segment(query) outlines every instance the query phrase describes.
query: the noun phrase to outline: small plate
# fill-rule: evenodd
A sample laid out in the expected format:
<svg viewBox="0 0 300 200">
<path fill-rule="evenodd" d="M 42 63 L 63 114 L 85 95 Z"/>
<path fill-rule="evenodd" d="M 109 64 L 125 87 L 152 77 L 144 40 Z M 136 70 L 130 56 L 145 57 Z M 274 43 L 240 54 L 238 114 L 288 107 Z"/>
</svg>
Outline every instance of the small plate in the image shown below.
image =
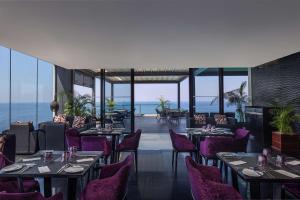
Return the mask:
<svg viewBox="0 0 300 200">
<path fill-rule="evenodd" d="M 69 167 L 64 169 L 65 172 L 70 173 L 78 173 L 83 171 L 85 169 L 83 167 L 76 165 Z"/>
<path fill-rule="evenodd" d="M 248 168 L 244 168 L 242 171 L 243 174 L 248 176 L 255 177 L 261 177 L 263 174 L 263 172 L 254 170 Z"/>
<path fill-rule="evenodd" d="M 23 165 L 19 164 L 14 164 L 7 166 L 1 169 L 1 171 L 6 172 L 10 172 L 19 170 L 23 168 Z"/>
</svg>

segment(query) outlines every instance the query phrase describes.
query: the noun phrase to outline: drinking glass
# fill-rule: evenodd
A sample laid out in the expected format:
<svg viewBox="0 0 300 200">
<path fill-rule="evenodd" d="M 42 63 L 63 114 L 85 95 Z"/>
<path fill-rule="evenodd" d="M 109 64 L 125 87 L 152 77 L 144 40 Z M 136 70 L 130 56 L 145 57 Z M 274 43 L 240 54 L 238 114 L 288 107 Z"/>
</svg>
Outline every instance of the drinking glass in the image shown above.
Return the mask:
<svg viewBox="0 0 300 200">
<path fill-rule="evenodd" d="M 258 158 L 257 164 L 260 169 L 264 170 L 266 166 L 266 159 L 264 155 L 259 155 Z"/>
<path fill-rule="evenodd" d="M 276 159 L 275 165 L 278 167 L 282 167 L 284 163 L 284 157 L 282 155 L 278 155 L 277 154 Z"/>
</svg>

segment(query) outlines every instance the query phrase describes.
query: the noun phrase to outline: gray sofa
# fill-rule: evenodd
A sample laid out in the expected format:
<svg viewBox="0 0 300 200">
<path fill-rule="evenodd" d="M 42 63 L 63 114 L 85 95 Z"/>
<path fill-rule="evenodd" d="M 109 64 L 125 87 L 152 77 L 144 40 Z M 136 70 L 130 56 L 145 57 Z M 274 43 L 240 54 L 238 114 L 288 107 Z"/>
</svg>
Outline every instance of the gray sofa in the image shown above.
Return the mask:
<svg viewBox="0 0 300 200">
<path fill-rule="evenodd" d="M 49 122 L 43 122 L 39 124 L 39 138 L 38 136 L 39 141 L 39 145 L 40 149 L 56 150 L 63 151 L 66 149 L 65 134 L 65 132 L 70 126 L 65 123 L 56 123 L 52 121 L 47 121 Z M 78 128 L 78 131 L 81 132 L 89 129 L 93 127 L 96 127 L 96 121 L 91 118 L 87 118 L 87 119 L 84 126 L 80 128 Z M 73 117 L 67 117 L 68 124 L 73 124 Z"/>
<path fill-rule="evenodd" d="M 204 114 L 206 117 L 206 124 L 200 124 L 196 122 L 194 118 L 191 118 L 187 117 L 187 127 L 190 128 L 200 128 L 209 124 L 217 127 L 224 128 L 228 128 L 232 130 L 233 131 L 237 128 L 238 124 L 236 119 L 234 117 L 230 117 L 233 115 L 229 114 L 228 115 L 224 114 L 228 117 L 226 117 L 227 121 L 227 124 L 216 124 L 215 120 L 213 115 L 218 113 L 211 114 L 213 113 L 210 113 L 210 115 L 205 113 L 196 113 L 199 114 Z"/>
</svg>

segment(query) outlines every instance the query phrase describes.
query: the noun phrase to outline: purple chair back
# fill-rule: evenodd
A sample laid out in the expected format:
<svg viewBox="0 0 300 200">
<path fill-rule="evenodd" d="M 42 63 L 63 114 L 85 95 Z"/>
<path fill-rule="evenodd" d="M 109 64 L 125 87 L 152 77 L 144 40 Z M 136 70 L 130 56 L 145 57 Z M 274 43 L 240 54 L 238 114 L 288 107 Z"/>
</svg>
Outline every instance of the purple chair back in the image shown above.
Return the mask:
<svg viewBox="0 0 300 200">
<path fill-rule="evenodd" d="M 131 164 L 126 164 L 117 170 L 115 174 L 112 176 L 101 179 L 97 179 L 90 182 L 88 184 L 84 190 L 81 195 L 81 200 L 117 200 L 122 199 L 126 196 L 127 190 L 127 184 L 129 176 L 131 166 L 133 161 L 131 161 Z M 129 163 L 132 158 L 128 159 L 130 160 L 127 160 Z"/>
<path fill-rule="evenodd" d="M 77 129 L 71 128 L 72 129 L 68 129 L 65 134 L 66 138 L 67 147 L 70 148 L 68 147 L 72 147 L 76 146 L 79 151 L 81 148 L 81 138 L 79 134 L 79 131 Z"/>
<path fill-rule="evenodd" d="M 172 144 L 173 148 L 177 150 L 178 151 L 191 151 L 195 150 L 195 146 L 185 135 L 181 135 L 176 133 L 171 129 L 169 131 Z"/>
<path fill-rule="evenodd" d="M 23 193 L 10 193 L 0 192 L 0 200 L 63 200 L 63 194 L 61 193 L 59 193 L 49 198 L 44 198 L 41 194 L 37 192 Z"/>
<path fill-rule="evenodd" d="M 194 167 L 193 161 L 191 157 L 189 156 L 188 155 L 185 159 L 189 180 L 191 187 L 192 194 L 194 198 L 194 200 L 198 200 L 203 199 L 203 200 L 205 199 L 201 198 L 201 184 L 198 183 L 201 181 L 202 181 L 201 178 L 199 171 Z"/>
<path fill-rule="evenodd" d="M 4 154 L 0 153 L 0 169 L 1 169 L 6 166 L 12 164 L 14 163 L 8 160 L 8 159 Z"/>
<path fill-rule="evenodd" d="M 131 166 L 130 167 L 134 164 L 133 163 L 134 158 L 132 154 L 128 156 L 127 155 L 126 159 L 121 162 L 103 166 L 103 169 L 102 167 L 101 172 L 99 178 L 101 179 L 105 178 L 110 177 L 116 174 L 116 172 L 120 170 L 123 167 L 127 165 Z"/>
<path fill-rule="evenodd" d="M 137 150 L 139 145 L 141 135 L 141 131 L 139 128 L 136 132 L 129 135 L 125 137 L 123 141 L 118 145 L 118 149 L 121 150 Z"/>
<path fill-rule="evenodd" d="M 103 151 L 103 155 L 105 156 L 109 156 L 111 153 L 111 145 L 108 141 L 106 137 L 102 136 L 84 136 L 82 137 L 81 138 L 81 150 L 84 151 Z"/>
<path fill-rule="evenodd" d="M 242 128 L 240 128 L 235 131 L 234 144 L 233 144 L 235 147 L 235 151 L 238 152 L 246 152 L 247 150 L 247 146 L 250 133 L 249 130 Z"/>
<path fill-rule="evenodd" d="M 189 180 L 191 187 L 191 189 L 194 200 L 213 200 L 217 199 L 221 200 L 229 200 L 233 199 L 238 200 L 242 200 L 242 197 L 240 195 L 232 186 L 209 180 L 209 179 L 205 178 L 204 174 L 197 169 L 198 168 L 196 163 L 192 160 L 192 158 L 188 156 L 185 160 L 186 160 L 186 164 L 188 173 Z"/>
</svg>

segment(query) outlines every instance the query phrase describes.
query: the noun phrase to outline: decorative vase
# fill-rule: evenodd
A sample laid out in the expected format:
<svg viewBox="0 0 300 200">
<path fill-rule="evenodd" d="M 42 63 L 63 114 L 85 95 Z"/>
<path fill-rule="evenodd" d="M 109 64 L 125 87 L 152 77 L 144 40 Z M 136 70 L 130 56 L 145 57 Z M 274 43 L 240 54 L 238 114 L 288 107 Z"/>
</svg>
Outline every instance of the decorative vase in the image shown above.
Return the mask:
<svg viewBox="0 0 300 200">
<path fill-rule="evenodd" d="M 59 109 L 59 103 L 55 100 L 53 101 L 52 101 L 50 105 L 50 109 L 51 111 L 56 113 Z"/>
</svg>

